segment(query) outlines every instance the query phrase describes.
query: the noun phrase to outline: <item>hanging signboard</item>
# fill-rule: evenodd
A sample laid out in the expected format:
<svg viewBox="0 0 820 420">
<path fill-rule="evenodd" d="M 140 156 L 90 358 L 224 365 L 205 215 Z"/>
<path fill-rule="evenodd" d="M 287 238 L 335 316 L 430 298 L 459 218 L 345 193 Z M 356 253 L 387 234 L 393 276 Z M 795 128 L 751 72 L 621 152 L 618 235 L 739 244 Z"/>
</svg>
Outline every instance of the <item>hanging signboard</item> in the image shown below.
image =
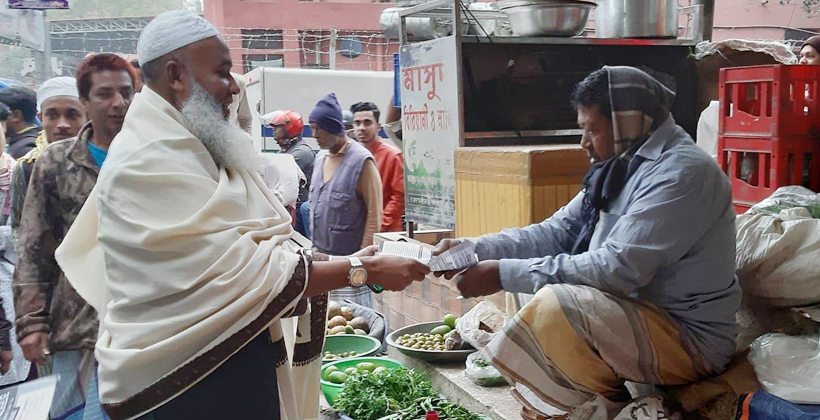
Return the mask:
<svg viewBox="0 0 820 420">
<path fill-rule="evenodd" d="M 40 51 L 44 51 L 45 45 L 45 23 L 44 12 L 33 10 L 9 10 L 7 2 L 0 2 L 0 37 L 15 40 L 19 36 L 19 41 L 22 46 Z"/>
<path fill-rule="evenodd" d="M 459 144 L 458 71 L 456 57 L 456 39 L 452 36 L 403 46 L 400 53 L 402 126 L 405 169 L 405 181 L 406 219 L 420 224 L 449 229 L 455 229 L 455 184 L 454 153 Z"/>
<path fill-rule="evenodd" d="M 39 10 L 62 9 L 69 9 L 69 0 L 8 0 L 8 9 L 32 9 Z"/>
</svg>

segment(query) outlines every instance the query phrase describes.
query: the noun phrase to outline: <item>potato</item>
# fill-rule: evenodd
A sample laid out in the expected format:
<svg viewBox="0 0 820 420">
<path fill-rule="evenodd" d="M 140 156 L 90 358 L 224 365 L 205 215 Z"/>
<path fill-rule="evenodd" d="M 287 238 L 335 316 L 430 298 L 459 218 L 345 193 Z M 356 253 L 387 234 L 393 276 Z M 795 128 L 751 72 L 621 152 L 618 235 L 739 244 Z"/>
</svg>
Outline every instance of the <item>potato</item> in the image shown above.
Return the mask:
<svg viewBox="0 0 820 420">
<path fill-rule="evenodd" d="M 367 335 L 367 333 L 363 330 L 359 329 L 355 329 L 354 332 L 357 335 Z"/>
<path fill-rule="evenodd" d="M 341 309 L 341 305 L 338 303 L 334 301 L 330 301 L 328 302 L 328 306 L 327 319 L 331 319 L 337 316 L 342 315 Z"/>
<path fill-rule="evenodd" d="M 354 329 L 359 329 L 364 331 L 368 333 L 370 332 L 370 328 L 368 323 L 366 319 L 362 317 L 356 317 L 349 321 L 348 325 L 352 325 Z"/>
<path fill-rule="evenodd" d="M 330 335 L 335 335 L 344 333 L 346 328 L 345 326 L 335 326 L 337 327 L 333 327 L 330 331 Z"/>
<path fill-rule="evenodd" d="M 341 307 L 341 315 L 348 321 L 352 320 L 354 318 L 352 309 L 348 307 Z"/>
<path fill-rule="evenodd" d="M 328 327 L 332 329 L 335 327 L 340 326 L 344 327 L 347 325 L 347 321 L 343 316 L 339 315 L 332 318 L 328 323 Z"/>
</svg>

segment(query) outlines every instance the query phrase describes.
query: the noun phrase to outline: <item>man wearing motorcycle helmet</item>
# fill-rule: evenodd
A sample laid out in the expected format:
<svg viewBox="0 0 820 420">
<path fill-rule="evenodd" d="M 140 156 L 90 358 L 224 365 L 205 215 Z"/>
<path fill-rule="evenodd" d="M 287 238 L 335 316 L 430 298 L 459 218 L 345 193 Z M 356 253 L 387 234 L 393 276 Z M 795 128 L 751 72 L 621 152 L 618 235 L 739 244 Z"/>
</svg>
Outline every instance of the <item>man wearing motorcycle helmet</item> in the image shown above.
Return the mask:
<svg viewBox="0 0 820 420">
<path fill-rule="evenodd" d="M 307 178 L 306 183 L 300 186 L 297 202 L 297 209 L 301 209 L 302 205 L 308 200 L 308 188 L 310 184 L 315 156 L 314 152 L 301 137 L 304 127 L 303 117 L 298 112 L 290 110 L 279 110 L 262 117 L 262 123 L 274 130 L 274 138 L 280 147 L 282 152 L 292 155 L 300 168 Z M 301 216 L 301 212 L 297 210 L 297 217 L 296 230 L 305 235 L 306 230 Z"/>
</svg>

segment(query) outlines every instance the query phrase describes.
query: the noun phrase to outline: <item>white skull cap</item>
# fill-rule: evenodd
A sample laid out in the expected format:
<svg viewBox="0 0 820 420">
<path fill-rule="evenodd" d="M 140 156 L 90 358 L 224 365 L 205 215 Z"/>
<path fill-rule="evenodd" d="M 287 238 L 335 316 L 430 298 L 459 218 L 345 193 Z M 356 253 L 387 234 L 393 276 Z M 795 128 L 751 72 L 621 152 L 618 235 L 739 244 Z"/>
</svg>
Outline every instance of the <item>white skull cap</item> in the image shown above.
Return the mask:
<svg viewBox="0 0 820 420">
<path fill-rule="evenodd" d="M 65 96 L 77 98 L 79 97 L 77 85 L 77 80 L 73 77 L 68 77 L 62 76 L 50 79 L 44 82 L 37 91 L 37 107 L 38 111 L 42 112 L 42 106 L 45 101 L 51 98 L 59 96 Z"/>
<path fill-rule="evenodd" d="M 138 59 L 141 66 L 174 51 L 199 41 L 219 35 L 217 29 L 209 22 L 197 14 L 184 10 L 175 10 L 160 14 L 146 25 L 138 41 L 137 49 Z"/>
</svg>

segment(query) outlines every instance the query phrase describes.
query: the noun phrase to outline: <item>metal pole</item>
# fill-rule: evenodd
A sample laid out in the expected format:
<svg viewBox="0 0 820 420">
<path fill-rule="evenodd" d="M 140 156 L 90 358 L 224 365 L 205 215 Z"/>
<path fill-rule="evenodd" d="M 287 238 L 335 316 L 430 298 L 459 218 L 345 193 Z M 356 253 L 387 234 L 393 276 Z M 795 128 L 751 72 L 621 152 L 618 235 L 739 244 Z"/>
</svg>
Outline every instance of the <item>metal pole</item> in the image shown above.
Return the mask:
<svg viewBox="0 0 820 420">
<path fill-rule="evenodd" d="M 321 51 L 322 47 L 321 42 L 321 37 L 320 33 L 314 32 L 310 32 L 314 38 L 313 44 L 314 48 L 315 63 L 318 69 L 321 67 Z"/>
<path fill-rule="evenodd" d="M 43 80 L 46 80 L 53 77 L 52 60 L 52 50 L 51 45 L 50 26 L 46 11 L 43 11 L 44 27 L 45 36 L 44 51 L 45 64 L 46 78 Z"/>
<path fill-rule="evenodd" d="M 408 42 L 405 35 L 406 27 L 406 17 L 398 13 L 399 21 L 399 57 L 401 57 L 402 48 Z M 414 240 L 414 232 L 415 228 L 414 226 L 414 222 L 407 220 L 405 214 L 406 229 L 407 237 Z M 405 153 L 403 159 L 407 159 L 406 155 Z M 405 178 L 405 186 L 407 183 L 407 178 Z M 407 203 L 407 199 L 405 196 L 405 204 Z"/>
<path fill-rule="evenodd" d="M 703 35 L 702 39 L 707 41 L 711 41 L 713 36 L 714 18 L 715 0 L 695 0 L 694 3 L 696 5 L 703 5 L 703 18 L 701 22 L 702 27 L 703 31 Z"/>
<path fill-rule="evenodd" d="M 401 49 L 407 42 L 406 35 L 405 37 L 406 25 L 406 19 L 404 15 L 400 14 L 399 15 L 399 51 L 400 55 L 401 53 Z"/>
<path fill-rule="evenodd" d="M 329 54 L 330 52 L 329 61 L 329 67 L 332 71 L 336 69 L 336 56 L 337 32 L 336 28 L 331 30 L 329 45 Z"/>
<path fill-rule="evenodd" d="M 50 26 L 47 17 L 47 12 L 43 10 L 44 34 L 44 52 L 35 51 L 35 63 L 36 67 L 35 72 L 35 80 L 38 85 L 41 84 L 53 76 L 51 61 L 52 58 L 50 32 Z"/>
</svg>

